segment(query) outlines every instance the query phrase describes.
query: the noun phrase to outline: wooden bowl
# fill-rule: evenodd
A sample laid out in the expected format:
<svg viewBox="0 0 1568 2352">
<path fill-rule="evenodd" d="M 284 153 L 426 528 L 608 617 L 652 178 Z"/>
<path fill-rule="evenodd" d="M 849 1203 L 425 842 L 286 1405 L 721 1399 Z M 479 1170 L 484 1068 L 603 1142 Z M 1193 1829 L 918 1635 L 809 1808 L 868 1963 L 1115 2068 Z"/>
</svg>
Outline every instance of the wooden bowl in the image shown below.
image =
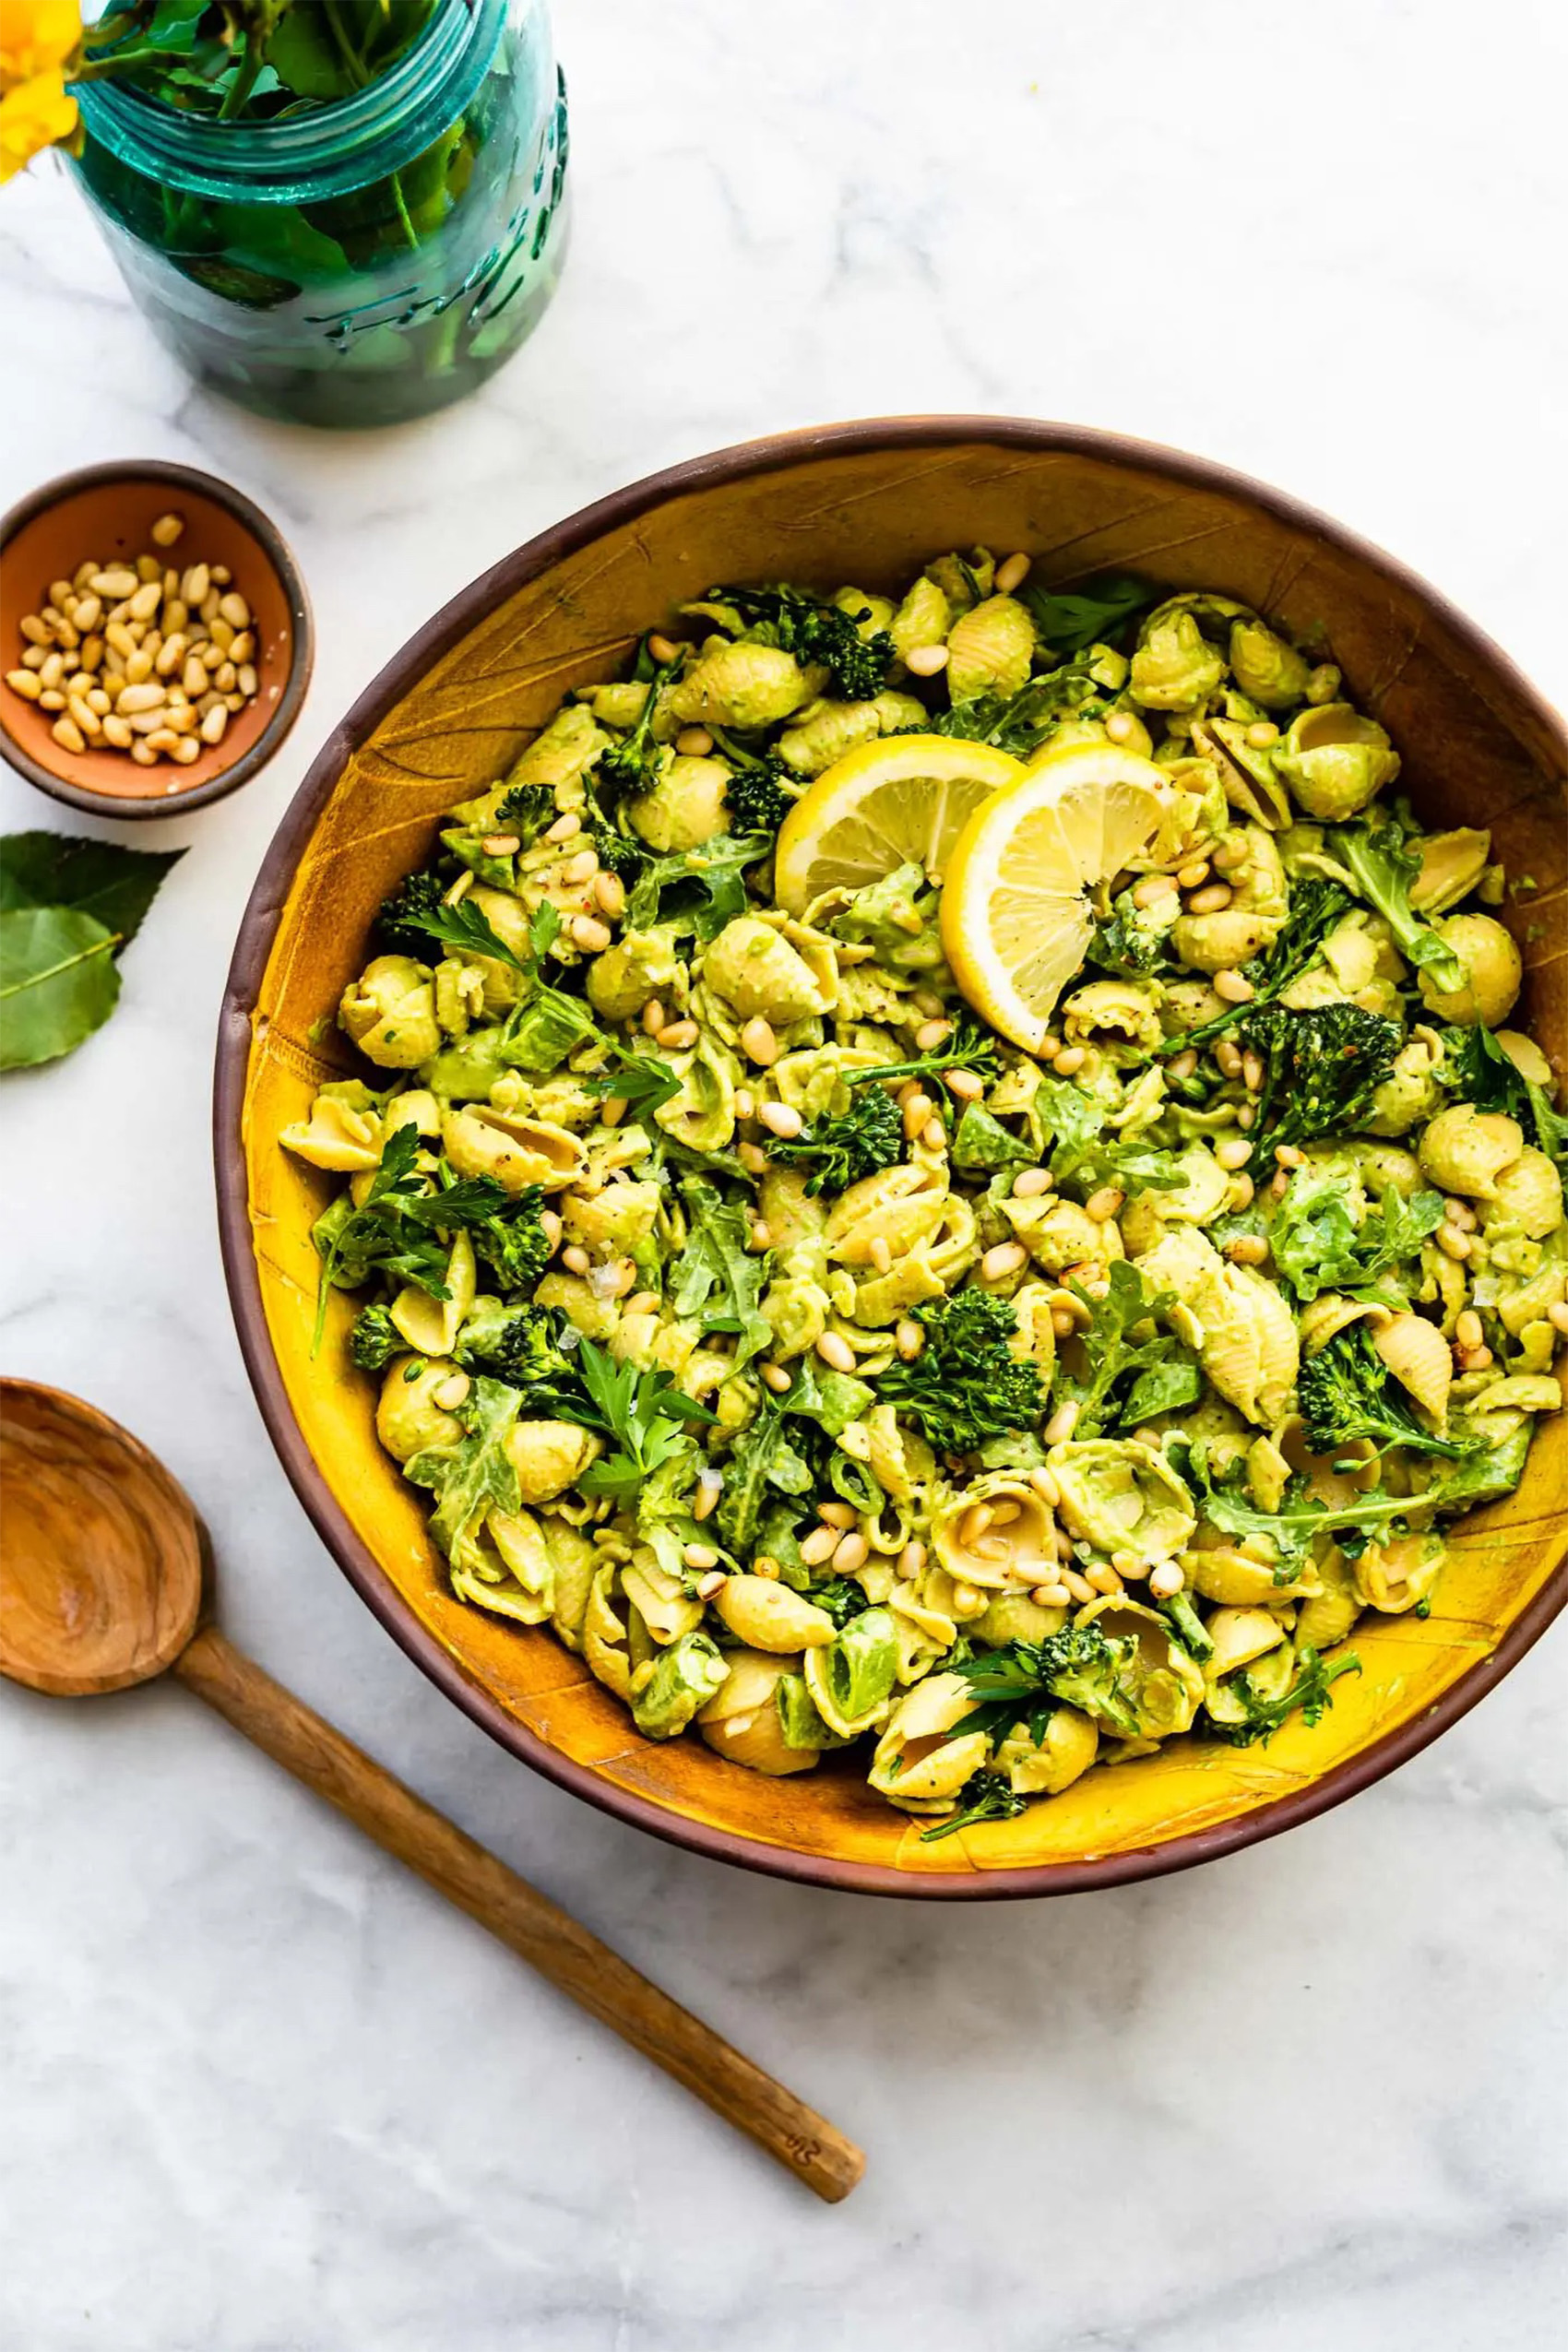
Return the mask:
<svg viewBox="0 0 1568 2352">
<path fill-rule="evenodd" d="M 1036 578 L 1064 585 L 1111 565 L 1239 596 L 1302 632 L 1323 624 L 1357 701 L 1385 722 L 1405 756 L 1405 786 L 1430 822 L 1489 824 L 1512 873 L 1534 874 L 1539 892 L 1503 908 L 1532 970 L 1523 1015 L 1562 1063 L 1568 1040 L 1568 985 L 1539 923 L 1562 921 L 1567 746 L 1562 723 L 1492 644 L 1397 564 L 1277 493 L 1191 457 L 1113 437 L 1025 421 L 959 418 L 870 422 L 783 436 L 699 458 L 599 503 L 509 556 L 451 603 L 384 670 L 324 749 L 277 835 L 244 917 L 228 987 L 218 1057 L 215 1141 L 225 1265 L 245 1357 L 274 1444 L 319 1532 L 370 1607 L 437 1684 L 510 1751 L 608 1812 L 703 1853 L 826 1886 L 934 1896 L 1040 1895 L 1109 1885 L 1183 1867 L 1239 1848 L 1325 1811 L 1415 1753 L 1493 1687 L 1567 1598 L 1564 1423 L 1543 1423 L 1518 1493 L 1464 1523 L 1430 1617 L 1370 1617 L 1355 1635 L 1364 1674 L 1341 1681 L 1317 1729 L 1294 1721 L 1267 1746 L 1243 1751 L 1185 1740 L 1134 1764 L 1098 1771 L 1017 1818 L 927 1845 L 844 1764 L 775 1781 L 722 1762 L 692 1737 L 656 1746 L 547 1631 L 519 1631 L 453 1599 L 425 1531 L 423 1504 L 375 1443 L 373 1384 L 348 1370 L 341 1342 L 352 1310 L 339 1296 L 319 1360 L 309 1356 L 317 1269 L 309 1229 L 332 1188 L 277 1144 L 320 1082 L 354 1067 L 330 1016 L 341 989 L 362 966 L 372 913 L 398 877 L 428 855 L 437 812 L 498 776 L 571 686 L 612 674 L 640 632 L 719 579 L 790 577 L 892 589 L 934 552 L 976 543 L 1032 553 Z"/>
<path fill-rule="evenodd" d="M 19 622 L 47 602 L 50 581 L 71 576 L 88 555 L 107 564 L 152 551 L 151 524 L 168 510 L 183 515 L 186 528 L 166 560 L 179 569 L 202 562 L 227 564 L 252 612 L 259 690 L 254 701 L 234 715 L 220 744 L 206 748 L 186 766 L 139 766 L 124 752 L 102 746 L 74 754 L 54 741 L 51 730 L 57 714 L 42 711 L 0 683 L 0 755 L 51 797 L 79 809 L 120 819 L 163 816 L 220 799 L 255 775 L 276 753 L 299 716 L 311 672 L 314 645 L 310 610 L 302 578 L 281 534 L 257 506 L 228 484 L 201 471 L 161 461 L 140 460 L 89 467 L 56 477 L 17 504 L 0 523 L 0 676 L 18 665 L 27 644 Z"/>
</svg>

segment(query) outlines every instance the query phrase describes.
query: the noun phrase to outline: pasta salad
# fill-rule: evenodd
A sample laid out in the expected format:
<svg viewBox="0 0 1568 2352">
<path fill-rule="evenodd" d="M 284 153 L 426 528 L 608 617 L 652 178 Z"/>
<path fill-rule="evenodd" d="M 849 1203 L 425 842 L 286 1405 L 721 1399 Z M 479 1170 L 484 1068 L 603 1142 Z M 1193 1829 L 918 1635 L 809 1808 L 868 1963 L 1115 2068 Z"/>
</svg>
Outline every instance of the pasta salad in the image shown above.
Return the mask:
<svg viewBox="0 0 1568 2352">
<path fill-rule="evenodd" d="M 1331 664 L 1230 598 L 1114 578 L 1060 593 L 980 549 L 937 557 L 897 599 L 851 588 L 719 587 L 640 645 L 631 676 L 577 689 L 495 786 L 449 811 L 429 860 L 382 908 L 372 955 L 338 1009 L 367 1075 L 326 1084 L 283 1144 L 344 1182 L 318 1222 L 321 1340 L 333 1291 L 352 1293 L 351 1365 L 378 1383 L 379 1439 L 431 1503 L 430 1532 L 458 1599 L 563 1641 L 655 1740 L 693 1731 L 732 1764 L 784 1776 L 852 1745 L 872 1789 L 943 1836 L 1190 1731 L 1244 1744 L 1329 1705 L 1360 1614 L 1427 1609 L 1454 1518 L 1516 1486 L 1568 1322 L 1562 1175 L 1568 1129 L 1543 1052 L 1511 1019 L 1522 981 L 1504 877 L 1483 829 L 1425 830 L 1397 792 L 1400 754 Z"/>
</svg>

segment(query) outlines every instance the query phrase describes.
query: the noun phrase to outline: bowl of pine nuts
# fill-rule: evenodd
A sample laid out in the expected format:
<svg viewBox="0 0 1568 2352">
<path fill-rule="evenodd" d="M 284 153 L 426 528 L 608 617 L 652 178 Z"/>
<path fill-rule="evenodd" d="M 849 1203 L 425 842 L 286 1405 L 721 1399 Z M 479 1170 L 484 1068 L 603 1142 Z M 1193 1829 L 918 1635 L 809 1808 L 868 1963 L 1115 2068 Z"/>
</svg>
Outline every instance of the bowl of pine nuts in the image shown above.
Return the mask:
<svg viewBox="0 0 1568 2352">
<path fill-rule="evenodd" d="M 155 816 L 219 800 L 255 774 L 286 738 L 302 707 L 314 657 L 310 608 L 297 566 L 276 528 L 249 499 L 212 476 L 165 462 L 130 460 L 82 469 L 53 479 L 18 504 L 0 524 L 0 755 L 45 793 L 80 810 L 124 818 Z"/>
</svg>

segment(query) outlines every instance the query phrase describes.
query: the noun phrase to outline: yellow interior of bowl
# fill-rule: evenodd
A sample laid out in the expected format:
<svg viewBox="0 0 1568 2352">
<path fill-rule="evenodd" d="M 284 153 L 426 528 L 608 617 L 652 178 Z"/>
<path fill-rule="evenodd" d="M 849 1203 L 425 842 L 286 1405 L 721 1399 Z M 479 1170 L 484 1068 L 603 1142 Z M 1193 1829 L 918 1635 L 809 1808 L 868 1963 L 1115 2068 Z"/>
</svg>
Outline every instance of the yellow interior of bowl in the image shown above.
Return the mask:
<svg viewBox="0 0 1568 2352">
<path fill-rule="evenodd" d="M 317 1360 L 310 1353 L 317 1265 L 308 1233 L 332 1186 L 278 1147 L 322 1080 L 353 1066 L 332 1019 L 339 992 L 362 964 L 372 914 L 397 878 L 426 858 L 437 813 L 496 778 L 573 685 L 613 674 L 639 632 L 720 578 L 789 577 L 896 589 L 933 552 L 977 543 L 1034 555 L 1037 578 L 1065 582 L 1112 566 L 1237 595 L 1302 632 L 1323 625 L 1358 701 L 1383 719 L 1405 755 L 1405 784 L 1428 822 L 1489 823 L 1512 874 L 1533 873 L 1540 889 L 1504 909 L 1532 973 L 1523 1014 L 1562 1067 L 1568 990 L 1542 927 L 1562 928 L 1564 860 L 1562 744 L 1537 707 L 1512 695 L 1506 675 L 1409 588 L 1233 491 L 1098 456 L 968 443 L 932 448 L 861 448 L 694 488 L 564 556 L 494 610 L 409 689 L 337 780 L 289 888 L 255 1016 L 244 1111 L 244 1146 L 264 1312 L 291 1408 L 350 1526 L 410 1609 L 471 1681 L 544 1742 L 672 1814 L 801 1854 L 932 1874 L 1084 1860 L 1179 1839 L 1300 1789 L 1421 1714 L 1482 1659 L 1550 1576 L 1564 1548 L 1564 1425 L 1543 1425 L 1519 1492 L 1464 1524 L 1429 1619 L 1366 1617 L 1354 1637 L 1365 1671 L 1337 1683 L 1332 1710 L 1314 1730 L 1294 1722 L 1266 1747 L 1245 1752 L 1181 1740 L 1135 1764 L 1096 1773 L 1015 1820 L 927 1845 L 845 1765 L 775 1782 L 723 1763 L 692 1738 L 655 1746 L 548 1632 L 517 1629 L 453 1600 L 425 1530 L 422 1504 L 375 1442 L 373 1383 L 350 1370 L 341 1343 L 353 1310 L 339 1295 Z"/>
</svg>

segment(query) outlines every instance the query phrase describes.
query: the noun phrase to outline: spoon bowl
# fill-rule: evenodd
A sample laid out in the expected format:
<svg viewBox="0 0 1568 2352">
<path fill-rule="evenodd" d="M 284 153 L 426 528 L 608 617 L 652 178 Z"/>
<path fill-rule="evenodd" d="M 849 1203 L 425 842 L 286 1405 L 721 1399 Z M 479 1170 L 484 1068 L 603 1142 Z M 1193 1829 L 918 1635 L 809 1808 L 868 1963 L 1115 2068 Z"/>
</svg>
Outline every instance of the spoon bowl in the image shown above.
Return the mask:
<svg viewBox="0 0 1568 2352">
<path fill-rule="evenodd" d="M 0 1383 L 0 1484 L 6 1494 L 4 1574 L 0 1578 L 0 1673 L 47 1695 L 84 1696 L 123 1689 L 151 1679 L 173 1664 L 196 1631 L 204 1587 L 205 1534 L 189 1498 L 156 1457 L 114 1421 L 80 1400 L 50 1387 L 9 1378 Z"/>
</svg>

